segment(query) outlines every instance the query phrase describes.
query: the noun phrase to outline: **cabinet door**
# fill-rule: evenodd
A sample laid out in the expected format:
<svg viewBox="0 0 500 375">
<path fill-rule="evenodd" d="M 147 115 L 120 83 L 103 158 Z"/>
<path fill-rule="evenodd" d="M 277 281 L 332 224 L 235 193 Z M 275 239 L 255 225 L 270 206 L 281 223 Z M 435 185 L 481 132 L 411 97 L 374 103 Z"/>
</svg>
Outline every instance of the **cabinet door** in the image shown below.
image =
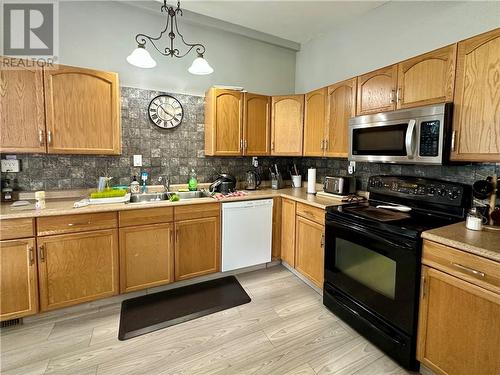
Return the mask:
<svg viewBox="0 0 500 375">
<path fill-rule="evenodd" d="M 199 219 L 192 219 L 175 222 L 175 280 L 177 281 L 191 278 L 220 271 L 220 217 L 207 217 Z"/>
<path fill-rule="evenodd" d="M 420 307 L 417 358 L 428 367 L 438 374 L 460 375 L 481 374 L 498 374 L 500 370 L 498 359 L 500 355 L 500 299 L 499 295 L 437 270 L 423 266 Z"/>
<path fill-rule="evenodd" d="M 357 77 L 345 81 L 334 84 L 328 87 L 327 108 L 326 146 L 325 155 L 332 157 L 348 157 L 348 131 L 349 119 L 355 116 L 356 104 L 356 91 Z"/>
<path fill-rule="evenodd" d="M 35 241 L 32 237 L 27 239 L 20 240 L 0 241 L 0 248 L 0 320 L 8 320 L 34 314 L 38 311 L 38 294 L 36 270 L 36 262 L 34 250 Z"/>
<path fill-rule="evenodd" d="M 243 94 L 239 91 L 218 89 L 212 88 L 207 92 L 205 106 L 205 115 L 206 119 L 205 132 L 205 154 L 208 155 L 230 156 L 242 154 L 243 145 L 242 126 Z"/>
<path fill-rule="evenodd" d="M 396 110 L 396 97 L 397 75 L 397 65 L 393 65 L 363 75 L 358 77 L 357 86 L 357 115 L 361 115 Z"/>
<path fill-rule="evenodd" d="M 123 293 L 170 283 L 174 281 L 174 241 L 173 237 L 174 229 L 174 224 L 158 224 L 154 225 L 120 228 L 120 291 Z"/>
<path fill-rule="evenodd" d="M 295 267 L 295 225 L 296 203 L 295 201 L 282 198 L 281 225 L 281 256 L 282 260 L 289 264 L 291 267 Z"/>
<path fill-rule="evenodd" d="M 304 95 L 292 95 L 290 96 L 278 96 L 272 97 L 272 122 L 271 127 L 272 131 L 271 140 L 271 154 L 278 156 L 302 156 L 303 132 L 303 117 Z"/>
<path fill-rule="evenodd" d="M 244 133 L 243 137 L 244 141 L 243 148 L 244 155 L 253 156 L 261 156 L 270 154 L 270 128 L 271 124 L 270 117 L 270 110 L 271 98 L 268 96 L 248 93 L 244 93 L 244 98 L 243 125 Z"/>
<path fill-rule="evenodd" d="M 325 143 L 326 104 L 327 94 L 327 88 L 322 88 L 306 94 L 305 99 L 304 133 L 303 156 L 323 156 L 326 144 Z"/>
<path fill-rule="evenodd" d="M 322 289 L 324 280 L 324 226 L 299 216 L 296 216 L 296 243 L 295 266 L 296 269 L 307 277 L 317 286 Z"/>
<path fill-rule="evenodd" d="M 0 64 L 0 152 L 33 153 L 46 153 L 45 130 L 45 116 L 43 92 L 43 72 L 41 67 L 28 66 L 34 62 L 11 58 L 1 58 Z"/>
<path fill-rule="evenodd" d="M 456 45 L 455 44 L 409 59 L 398 64 L 398 78 L 397 105 L 398 109 L 415 107 L 437 103 L 448 102 L 453 101 L 455 77 Z"/>
<path fill-rule="evenodd" d="M 483 161 L 500 162 L 500 48 L 500 28 L 495 30 L 466 40 L 458 43 L 456 80 L 453 123 L 452 150 L 451 159 L 462 161 Z"/>
<path fill-rule="evenodd" d="M 72 305 L 118 294 L 119 286 L 118 257 L 118 235 L 117 230 L 102 230 L 97 231 L 63 235 L 57 235 L 38 238 L 38 266 L 40 293 L 40 303 L 41 311 L 45 311 Z"/>
<path fill-rule="evenodd" d="M 272 260 L 280 259 L 281 255 L 281 197 L 277 197 L 273 199 L 273 206 L 272 241 Z"/>
<path fill-rule="evenodd" d="M 118 78 L 116 73 L 98 71 L 61 65 L 54 68 L 44 70 L 45 102 L 48 148 L 48 153 L 93 154 L 121 154 L 120 103 L 120 96 Z"/>
</svg>

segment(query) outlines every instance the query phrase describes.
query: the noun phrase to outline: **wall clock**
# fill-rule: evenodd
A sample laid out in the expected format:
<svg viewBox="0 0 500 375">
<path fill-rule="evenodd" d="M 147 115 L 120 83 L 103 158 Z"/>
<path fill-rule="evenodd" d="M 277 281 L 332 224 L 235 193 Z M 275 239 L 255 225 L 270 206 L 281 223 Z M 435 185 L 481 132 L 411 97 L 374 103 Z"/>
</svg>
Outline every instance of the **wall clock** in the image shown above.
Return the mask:
<svg viewBox="0 0 500 375">
<path fill-rule="evenodd" d="M 164 129 L 169 129 L 174 128 L 181 124 L 184 113 L 181 103 L 175 98 L 169 95 L 159 95 L 151 100 L 148 109 L 149 119 L 157 126 Z"/>
</svg>

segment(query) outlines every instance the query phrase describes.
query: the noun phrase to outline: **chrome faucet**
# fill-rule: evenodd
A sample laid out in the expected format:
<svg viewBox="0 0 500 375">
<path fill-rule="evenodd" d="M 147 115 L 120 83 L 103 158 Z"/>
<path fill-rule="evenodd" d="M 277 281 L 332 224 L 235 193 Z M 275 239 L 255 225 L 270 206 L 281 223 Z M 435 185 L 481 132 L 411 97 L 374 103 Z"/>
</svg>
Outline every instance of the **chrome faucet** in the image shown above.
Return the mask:
<svg viewBox="0 0 500 375">
<path fill-rule="evenodd" d="M 165 179 L 163 176 L 159 176 L 161 177 L 158 177 L 158 184 L 160 184 L 164 186 L 165 192 L 167 192 L 169 191 L 170 183 L 168 175 Z"/>
</svg>

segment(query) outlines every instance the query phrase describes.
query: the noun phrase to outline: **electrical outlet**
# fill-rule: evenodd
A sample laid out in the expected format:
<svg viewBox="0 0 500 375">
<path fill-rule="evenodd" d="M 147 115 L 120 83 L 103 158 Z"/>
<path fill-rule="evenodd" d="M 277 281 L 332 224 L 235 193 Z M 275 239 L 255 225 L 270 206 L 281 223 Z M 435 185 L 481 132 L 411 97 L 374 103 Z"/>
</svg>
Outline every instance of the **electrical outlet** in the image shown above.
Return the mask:
<svg viewBox="0 0 500 375">
<path fill-rule="evenodd" d="M 136 167 L 142 167 L 142 155 L 133 155 L 133 166 Z"/>
<path fill-rule="evenodd" d="M 259 164 L 258 159 L 257 157 L 252 157 L 252 163 L 253 167 L 257 168 Z"/>
<path fill-rule="evenodd" d="M 348 167 L 348 173 L 352 175 L 355 172 L 356 168 L 356 162 L 354 161 L 350 161 Z"/>
<path fill-rule="evenodd" d="M 1 162 L 1 172 L 20 172 L 20 161 L 15 159 L 2 159 Z"/>
</svg>

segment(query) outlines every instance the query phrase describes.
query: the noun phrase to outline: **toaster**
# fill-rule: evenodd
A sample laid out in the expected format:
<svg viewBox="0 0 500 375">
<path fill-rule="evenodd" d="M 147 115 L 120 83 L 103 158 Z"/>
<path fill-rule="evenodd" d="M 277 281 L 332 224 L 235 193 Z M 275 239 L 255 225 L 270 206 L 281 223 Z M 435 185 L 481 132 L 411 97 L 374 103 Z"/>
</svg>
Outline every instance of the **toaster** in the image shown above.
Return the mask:
<svg viewBox="0 0 500 375">
<path fill-rule="evenodd" d="M 354 177 L 332 177 L 328 176 L 325 177 L 323 189 L 325 192 L 338 195 L 348 195 L 356 193 L 356 181 Z"/>
</svg>

